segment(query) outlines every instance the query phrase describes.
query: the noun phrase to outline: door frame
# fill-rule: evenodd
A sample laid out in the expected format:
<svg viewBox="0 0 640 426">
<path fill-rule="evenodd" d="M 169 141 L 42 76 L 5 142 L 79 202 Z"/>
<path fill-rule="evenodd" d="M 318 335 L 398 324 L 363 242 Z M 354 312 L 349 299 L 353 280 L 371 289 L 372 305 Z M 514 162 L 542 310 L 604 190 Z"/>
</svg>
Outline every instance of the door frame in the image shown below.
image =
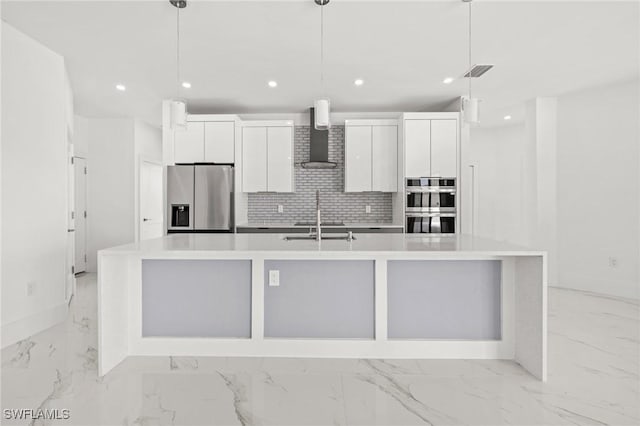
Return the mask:
<svg viewBox="0 0 640 426">
<path fill-rule="evenodd" d="M 85 209 L 88 212 L 88 158 L 84 156 L 80 155 L 74 155 L 74 173 L 78 173 L 75 168 L 77 165 L 76 159 L 80 159 L 84 161 L 84 166 L 87 171 L 84 175 L 85 183 L 84 187 L 85 189 L 84 193 Z M 87 225 L 88 214 L 87 212 L 87 217 L 84 218 L 85 229 L 83 234 L 84 238 L 84 254 L 86 259 L 87 254 L 88 230 L 89 227 Z M 78 196 L 77 188 L 74 187 L 74 211 L 77 205 L 76 203 Z M 87 272 L 88 258 L 85 262 L 85 267 L 83 271 L 77 271 L 78 268 L 76 268 L 76 274 Z M 74 264 L 75 262 L 76 254 L 77 246 L 74 246 Z M 78 230 L 77 223 L 76 221 L 75 231 L 77 236 Z M 75 211 L 76 216 L 81 213 L 79 211 Z M 74 177 L 74 185 L 75 183 L 75 175 Z"/>
<path fill-rule="evenodd" d="M 161 206 L 162 214 L 162 223 L 163 235 L 166 231 L 165 216 L 165 188 L 165 173 L 163 164 L 161 160 L 154 159 L 140 154 L 138 158 L 137 186 L 136 191 L 137 195 L 136 200 L 136 213 L 135 217 L 136 241 L 140 241 L 141 239 L 143 218 L 142 217 L 141 201 L 142 169 L 144 163 L 148 163 L 162 168 L 163 184 L 162 182 L 163 192 L 161 195 L 163 205 Z"/>
</svg>

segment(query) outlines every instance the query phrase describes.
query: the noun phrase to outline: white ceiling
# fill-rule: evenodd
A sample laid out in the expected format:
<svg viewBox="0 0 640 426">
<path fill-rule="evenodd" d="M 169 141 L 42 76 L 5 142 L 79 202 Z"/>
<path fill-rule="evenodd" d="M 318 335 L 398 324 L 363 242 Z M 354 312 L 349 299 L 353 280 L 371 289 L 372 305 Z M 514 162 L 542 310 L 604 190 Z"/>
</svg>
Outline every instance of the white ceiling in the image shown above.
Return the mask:
<svg viewBox="0 0 640 426">
<path fill-rule="evenodd" d="M 476 0 L 473 4 L 473 63 L 493 63 L 495 68 L 473 83 L 473 95 L 482 98 L 484 123 L 498 123 L 508 113 L 517 121 L 522 115 L 522 102 L 537 96 L 552 96 L 610 82 L 638 78 L 640 57 L 639 10 L 638 1 L 504 1 Z M 468 66 L 468 5 L 458 0 L 426 1 L 375 1 L 333 0 L 325 9 L 325 86 L 335 111 L 410 111 L 437 110 L 468 90 L 463 78 L 447 86 L 441 83 L 446 76 L 460 77 Z M 180 90 L 180 96 L 188 98 L 190 112 L 256 113 L 261 112 L 301 112 L 311 105 L 314 98 L 321 95 L 319 66 L 320 8 L 310 0 L 268 1 L 192 1 L 181 14 L 182 60 L 181 73 L 194 87 Z M 3 1 L 2 19 L 66 57 L 78 113 L 87 116 L 134 116 L 158 125 L 161 100 L 176 96 L 176 11 L 167 0 L 157 1 Z M 124 93 L 113 88 L 120 81 L 128 87 Z M 275 89 L 268 88 L 267 81 L 274 79 L 280 85 Z M 354 87 L 356 77 L 366 80 L 362 87 Z"/>
</svg>

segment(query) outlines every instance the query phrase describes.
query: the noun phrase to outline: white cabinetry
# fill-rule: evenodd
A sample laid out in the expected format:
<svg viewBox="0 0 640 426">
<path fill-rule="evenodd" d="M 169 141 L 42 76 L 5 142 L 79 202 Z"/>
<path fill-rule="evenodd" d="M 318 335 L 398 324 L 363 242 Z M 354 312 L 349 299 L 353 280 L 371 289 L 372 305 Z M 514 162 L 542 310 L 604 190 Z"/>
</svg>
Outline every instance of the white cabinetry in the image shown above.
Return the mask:
<svg viewBox="0 0 640 426">
<path fill-rule="evenodd" d="M 430 154 L 431 134 L 431 120 L 405 120 L 405 128 L 404 132 L 405 138 L 405 176 L 410 177 L 431 176 L 430 164 L 431 162 Z"/>
<path fill-rule="evenodd" d="M 345 192 L 353 192 L 372 191 L 372 130 L 371 126 L 355 126 L 347 125 L 345 131 Z"/>
<path fill-rule="evenodd" d="M 345 124 L 345 192 L 361 192 L 372 191 L 393 192 L 397 191 L 397 172 L 398 130 L 397 125 L 394 121 L 360 120 L 348 120 Z"/>
<path fill-rule="evenodd" d="M 267 142 L 266 127 L 244 127 L 242 131 L 242 188 L 243 192 L 254 192 L 267 191 Z"/>
<path fill-rule="evenodd" d="M 242 192 L 293 192 L 293 124 L 289 122 L 281 123 L 260 122 L 243 124 L 242 135 Z"/>
<path fill-rule="evenodd" d="M 293 192 L 293 127 L 267 127 L 267 190 L 275 192 Z"/>
<path fill-rule="evenodd" d="M 458 121 L 455 115 L 448 113 L 413 113 L 405 114 L 404 127 L 405 177 L 457 177 L 458 159 Z"/>
<path fill-rule="evenodd" d="M 231 121 L 221 121 L 217 122 L 204 122 L 204 161 L 211 163 L 234 163 L 235 158 L 234 154 L 235 138 L 235 122 Z"/>
<path fill-rule="evenodd" d="M 458 125 L 456 120 L 431 120 L 431 176 L 452 177 L 457 177 L 457 129 Z"/>
<path fill-rule="evenodd" d="M 395 192 L 398 190 L 397 176 L 398 164 L 398 129 L 397 125 L 372 126 L 372 191 Z"/>
<path fill-rule="evenodd" d="M 174 163 L 235 163 L 235 131 L 236 121 L 228 116 L 221 117 L 209 115 L 189 115 L 186 130 L 174 132 Z"/>
<path fill-rule="evenodd" d="M 174 135 L 174 159 L 175 163 L 190 163 L 203 162 L 204 158 L 204 122 L 187 122 L 186 130 L 175 131 Z"/>
</svg>

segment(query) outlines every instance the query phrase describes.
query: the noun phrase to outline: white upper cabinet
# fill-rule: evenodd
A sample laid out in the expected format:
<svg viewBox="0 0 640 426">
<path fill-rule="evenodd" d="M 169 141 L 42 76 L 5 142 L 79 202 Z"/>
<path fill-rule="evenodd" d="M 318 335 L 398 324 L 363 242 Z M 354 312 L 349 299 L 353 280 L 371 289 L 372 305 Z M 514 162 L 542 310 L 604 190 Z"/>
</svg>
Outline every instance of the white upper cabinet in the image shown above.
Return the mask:
<svg viewBox="0 0 640 426">
<path fill-rule="evenodd" d="M 372 191 L 372 126 L 346 126 L 345 133 L 345 192 L 355 192 Z"/>
<path fill-rule="evenodd" d="M 228 115 L 190 115 L 187 123 L 186 130 L 174 132 L 174 163 L 219 163 L 231 164 L 235 163 L 236 116 Z"/>
<path fill-rule="evenodd" d="M 243 127 L 242 132 L 242 188 L 243 192 L 254 192 L 267 191 L 267 132 L 266 127 Z"/>
<path fill-rule="evenodd" d="M 216 122 L 204 122 L 204 162 L 211 163 L 234 163 L 235 159 L 234 151 L 235 141 L 235 121 L 218 121 Z"/>
<path fill-rule="evenodd" d="M 186 130 L 179 130 L 174 132 L 174 159 L 175 163 L 190 163 L 203 162 L 204 158 L 204 139 L 205 127 L 203 122 L 187 122 Z"/>
<path fill-rule="evenodd" d="M 458 159 L 458 120 L 450 113 L 409 113 L 410 117 L 405 116 L 404 125 L 405 177 L 409 178 L 416 177 L 457 177 Z"/>
<path fill-rule="evenodd" d="M 446 177 L 457 177 L 457 120 L 431 120 L 431 176 Z"/>
<path fill-rule="evenodd" d="M 293 145 L 293 125 L 281 125 L 264 123 L 264 125 L 250 124 L 242 127 L 242 192 L 294 192 L 293 175 L 294 158 Z"/>
<path fill-rule="evenodd" d="M 397 126 L 372 126 L 372 191 L 395 192 L 398 190 L 398 163 L 398 130 Z"/>
<path fill-rule="evenodd" d="M 267 190 L 275 192 L 293 192 L 293 127 L 267 127 Z"/>
<path fill-rule="evenodd" d="M 405 120 L 404 129 L 405 151 L 405 177 L 424 177 L 431 176 L 431 160 L 430 156 L 431 134 L 431 120 L 424 119 L 411 119 Z"/>
<path fill-rule="evenodd" d="M 360 121 L 353 120 L 346 122 L 345 131 L 345 192 L 365 192 L 370 191 L 393 192 L 397 191 L 398 134 L 398 127 L 394 124 L 378 124 L 373 120 L 364 120 Z"/>
</svg>

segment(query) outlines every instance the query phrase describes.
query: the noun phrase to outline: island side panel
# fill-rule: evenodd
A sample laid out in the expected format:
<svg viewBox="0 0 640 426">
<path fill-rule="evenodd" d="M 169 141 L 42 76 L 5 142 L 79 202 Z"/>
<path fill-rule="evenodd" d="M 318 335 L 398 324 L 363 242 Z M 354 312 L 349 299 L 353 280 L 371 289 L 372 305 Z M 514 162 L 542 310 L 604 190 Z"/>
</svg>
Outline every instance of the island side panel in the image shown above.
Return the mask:
<svg viewBox="0 0 640 426">
<path fill-rule="evenodd" d="M 515 360 L 539 380 L 546 381 L 547 375 L 547 281 L 546 256 L 538 256 L 516 257 L 515 265 Z"/>
<path fill-rule="evenodd" d="M 251 334 L 251 260 L 189 260 L 167 259 L 143 259 L 142 264 L 142 337 L 216 337 L 249 338 Z"/>
<path fill-rule="evenodd" d="M 374 260 L 265 260 L 264 283 L 264 311 L 265 317 L 264 330 L 265 338 L 332 338 L 373 339 L 375 310 L 374 301 Z M 279 271 L 279 286 L 270 285 L 269 271 Z"/>
<path fill-rule="evenodd" d="M 128 313 L 129 309 L 128 302 L 129 285 L 131 278 L 131 260 L 129 256 L 123 255 L 105 255 L 98 252 L 98 271 L 97 275 L 98 301 L 98 375 L 103 376 L 125 359 L 128 355 L 128 332 L 129 321 Z"/>
</svg>

